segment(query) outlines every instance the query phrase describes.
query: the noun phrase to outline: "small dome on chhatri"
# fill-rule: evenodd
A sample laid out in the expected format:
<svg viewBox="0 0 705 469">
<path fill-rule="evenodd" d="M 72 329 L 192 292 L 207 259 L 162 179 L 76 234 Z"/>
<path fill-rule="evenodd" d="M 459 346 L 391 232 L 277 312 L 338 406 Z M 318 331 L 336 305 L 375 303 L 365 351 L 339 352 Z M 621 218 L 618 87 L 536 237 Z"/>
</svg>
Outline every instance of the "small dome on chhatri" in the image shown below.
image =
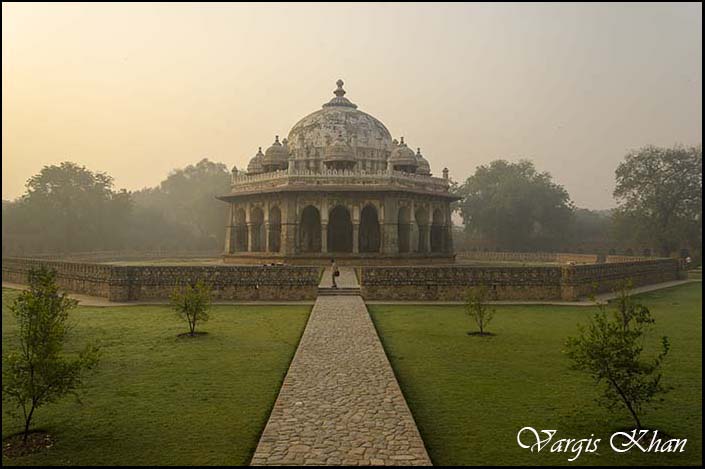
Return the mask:
<svg viewBox="0 0 705 469">
<path fill-rule="evenodd" d="M 325 97 L 324 104 L 298 121 L 284 138 L 277 136 L 266 151 L 260 148 L 247 167 L 249 177 L 233 172 L 230 193 L 217 197 L 231 205 L 232 224 L 226 228 L 224 262 L 236 264 L 251 264 L 255 262 L 311 265 L 328 264 L 333 255 L 351 264 L 374 265 L 377 259 L 382 263 L 423 264 L 440 260 L 444 263 L 452 263 L 455 257 L 452 242 L 452 220 L 444 215 L 450 212 L 450 204 L 460 198 L 451 193 L 447 170 L 443 172 L 444 178 L 431 178 L 430 165 L 419 149 L 409 147 L 402 137 L 396 141 L 381 121 L 363 111 L 348 99 L 342 80 L 337 80 L 332 99 Z M 415 231 L 409 226 L 412 209 Z M 432 222 L 432 228 L 422 229 Z"/>
<path fill-rule="evenodd" d="M 280 142 L 278 136 L 275 136 L 275 142 L 266 150 L 262 161 L 265 171 L 268 171 L 280 169 L 284 169 L 288 163 L 288 151 Z"/>
<path fill-rule="evenodd" d="M 388 162 L 396 169 L 398 166 L 401 169 L 406 171 L 412 168 L 415 168 L 419 165 L 415 154 L 405 143 L 403 137 L 401 137 L 399 145 L 395 147 L 392 151 Z"/>
<path fill-rule="evenodd" d="M 355 156 L 352 147 L 343 139 L 342 134 L 339 132 L 337 137 L 331 144 L 326 147 L 324 154 L 324 162 L 328 167 L 338 169 L 349 168 L 355 165 Z"/>
<path fill-rule="evenodd" d="M 257 154 L 251 158 L 247 167 L 247 172 L 250 174 L 257 174 L 263 172 L 263 168 L 262 163 L 264 156 L 262 152 L 262 148 L 260 146 Z"/>
<path fill-rule="evenodd" d="M 420 148 L 417 148 L 416 159 L 417 157 L 418 166 L 416 172 L 417 174 L 426 175 L 431 175 L 430 167 L 429 163 L 420 152 Z"/>
</svg>

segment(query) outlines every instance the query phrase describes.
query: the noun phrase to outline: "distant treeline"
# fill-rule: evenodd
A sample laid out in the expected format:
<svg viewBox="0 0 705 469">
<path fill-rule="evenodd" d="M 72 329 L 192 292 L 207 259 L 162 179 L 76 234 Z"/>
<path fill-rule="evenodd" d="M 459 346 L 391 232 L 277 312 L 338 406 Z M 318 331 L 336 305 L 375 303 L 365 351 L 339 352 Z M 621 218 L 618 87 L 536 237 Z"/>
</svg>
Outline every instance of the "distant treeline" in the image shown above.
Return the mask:
<svg viewBox="0 0 705 469">
<path fill-rule="evenodd" d="M 464 229 L 455 231 L 455 250 L 598 252 L 608 254 L 667 255 L 690 255 L 699 260 L 702 246 L 702 146 L 663 148 L 649 146 L 629 153 L 617 169 L 614 196 L 618 206 L 615 210 L 594 211 L 575 207 L 566 189 L 553 181 L 549 172 L 539 172 L 529 160 L 514 162 L 496 160 L 481 166 L 461 184 L 454 182 L 451 190 L 462 198 L 454 207 L 463 219 Z M 230 173 L 224 164 L 203 159 L 196 164 L 172 171 L 157 187 L 131 192 L 115 189 L 111 176 L 68 162 L 45 167 L 28 181 L 26 193 L 15 201 L 2 201 L 2 237 L 3 255 L 18 255 L 96 251 L 157 251 L 161 252 L 218 251 L 223 247 L 228 206 L 214 198 L 229 191 Z"/>
<path fill-rule="evenodd" d="M 515 163 L 499 160 L 481 166 L 462 184 L 453 183 L 453 191 L 462 198 L 456 206 L 464 222 L 464 231 L 456 230 L 456 250 L 583 252 L 610 254 L 672 256 L 690 256 L 699 261 L 702 249 L 702 148 L 698 146 L 688 148 L 678 146 L 663 148 L 648 146 L 628 153 L 615 171 L 616 185 L 613 195 L 617 204 L 617 209 L 598 211 L 576 208 L 565 188 L 553 181 L 550 173 L 537 171 L 531 161 L 521 160 Z"/>
<path fill-rule="evenodd" d="M 95 172 L 70 162 L 64 162 L 57 166 L 46 166 L 28 181 L 26 193 L 15 201 L 2 201 L 2 239 L 3 255 L 22 255 L 36 253 L 102 251 L 202 251 L 222 249 L 228 206 L 214 197 L 229 192 L 230 174 L 226 165 L 204 159 L 194 165 L 173 171 L 157 187 L 131 192 L 114 189 L 112 177 L 104 173 Z"/>
</svg>

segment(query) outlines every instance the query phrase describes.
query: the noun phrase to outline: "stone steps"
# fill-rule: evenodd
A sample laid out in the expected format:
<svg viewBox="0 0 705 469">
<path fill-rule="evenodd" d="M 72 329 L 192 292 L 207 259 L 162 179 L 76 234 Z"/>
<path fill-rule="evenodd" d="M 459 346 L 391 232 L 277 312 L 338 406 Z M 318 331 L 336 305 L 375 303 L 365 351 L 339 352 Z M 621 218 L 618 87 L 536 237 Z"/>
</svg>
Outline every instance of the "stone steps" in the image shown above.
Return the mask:
<svg viewBox="0 0 705 469">
<path fill-rule="evenodd" d="M 318 287 L 318 296 L 360 296 L 361 292 L 359 287 L 341 287 L 337 288 L 327 287 Z"/>
</svg>

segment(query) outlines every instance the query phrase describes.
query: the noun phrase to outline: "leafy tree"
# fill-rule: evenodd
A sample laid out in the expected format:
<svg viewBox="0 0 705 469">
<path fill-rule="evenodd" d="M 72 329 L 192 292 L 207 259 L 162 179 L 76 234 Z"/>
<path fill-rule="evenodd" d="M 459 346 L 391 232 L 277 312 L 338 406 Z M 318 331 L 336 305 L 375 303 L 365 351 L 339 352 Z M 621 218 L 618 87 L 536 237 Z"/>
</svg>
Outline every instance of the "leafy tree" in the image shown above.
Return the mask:
<svg viewBox="0 0 705 469">
<path fill-rule="evenodd" d="M 207 159 L 203 159 L 195 165 L 190 165 L 185 168 L 173 171 L 157 188 L 146 190 L 134 195 L 136 203 L 143 207 L 150 207 L 161 211 L 168 221 L 185 225 L 195 235 L 204 240 L 208 240 L 210 247 L 221 247 L 224 239 L 227 213 L 227 204 L 217 201 L 215 197 L 229 192 L 231 175 L 225 164 L 212 162 Z"/>
<path fill-rule="evenodd" d="M 629 152 L 616 171 L 616 187 L 613 193 L 619 204 L 615 217 L 615 224 L 618 235 L 624 239 L 650 245 L 657 248 L 661 256 L 668 256 L 682 246 L 687 246 L 699 253 L 702 243 L 702 146 L 686 148 L 681 146 L 670 148 L 647 146 L 638 150 Z"/>
<path fill-rule="evenodd" d="M 489 297 L 489 291 L 487 287 L 483 285 L 483 286 L 469 288 L 466 293 L 465 308 L 467 313 L 475 322 L 479 329 L 479 335 L 486 335 L 485 331 L 492 319 L 495 311 L 489 307 L 487 302 Z"/>
<path fill-rule="evenodd" d="M 667 337 L 662 337 L 660 351 L 653 359 L 642 359 L 644 336 L 654 321 L 648 308 L 636 302 L 629 292 L 630 285 L 624 285 L 621 290 L 614 313 L 610 316 L 605 305 L 599 304 L 598 309 L 587 326 L 579 325 L 579 335 L 567 339 L 567 355 L 573 361 L 572 368 L 589 373 L 598 385 L 602 383 L 603 393 L 599 402 L 611 410 L 624 406 L 628 409 L 638 428 L 642 429 L 641 418 L 644 407 L 669 389 L 663 385 L 661 372 L 662 364 L 669 351 L 670 345 Z"/>
<path fill-rule="evenodd" d="M 108 250 L 195 250 L 218 249 L 222 246 L 226 223 L 227 205 L 214 197 L 229 192 L 230 176 L 225 165 L 204 159 L 194 165 L 173 171 L 159 186 L 129 193 L 123 190 L 114 191 L 112 178 L 108 174 L 94 172 L 73 163 L 65 162 L 57 166 L 46 166 L 28 181 L 26 193 L 16 201 L 3 201 L 2 222 L 3 254 L 12 255 L 42 252 L 66 252 Z"/>
<path fill-rule="evenodd" d="M 37 409 L 55 401 L 69 393 L 75 393 L 82 383 L 87 371 L 95 368 L 98 358 L 98 348 L 94 345 L 89 345 L 73 359 L 66 358 L 62 353 L 64 342 L 69 329 L 67 322 L 69 311 L 77 305 L 77 301 L 69 298 L 65 293 L 59 294 L 55 279 L 55 272 L 43 268 L 29 271 L 29 289 L 23 292 L 8 306 L 18 320 L 19 340 L 19 350 L 3 356 L 3 369 L 2 388 L 3 400 L 8 401 L 21 410 L 24 421 L 24 442 L 26 443 L 32 419 Z"/>
<path fill-rule="evenodd" d="M 180 316 L 180 317 L 188 322 L 190 336 L 194 336 L 197 323 L 205 322 L 210 318 L 208 313 L 211 303 L 211 288 L 200 280 L 194 284 L 185 286 L 182 290 L 177 289 L 172 293 L 171 302 L 172 307 Z"/>
<path fill-rule="evenodd" d="M 70 162 L 64 162 L 59 165 L 46 166 L 37 174 L 29 179 L 26 185 L 27 191 L 22 197 L 8 208 L 7 213 L 3 212 L 3 222 L 7 222 L 8 228 L 3 227 L 3 236 L 13 235 L 20 238 L 33 239 L 45 250 L 69 252 L 79 250 L 102 249 L 116 249 L 123 246 L 126 223 L 130 212 L 130 203 L 129 194 L 125 191 L 112 191 L 113 179 L 105 173 L 94 172 Z"/>
<path fill-rule="evenodd" d="M 553 182 L 549 172 L 537 172 L 531 161 L 523 160 L 513 163 L 502 160 L 496 160 L 487 165 L 479 166 L 460 188 L 458 193 L 464 197 L 460 204 L 460 212 L 467 230 L 497 243 L 500 248 L 516 250 L 552 247 L 567 235 L 572 218 L 573 205 L 566 190 L 561 186 Z"/>
</svg>

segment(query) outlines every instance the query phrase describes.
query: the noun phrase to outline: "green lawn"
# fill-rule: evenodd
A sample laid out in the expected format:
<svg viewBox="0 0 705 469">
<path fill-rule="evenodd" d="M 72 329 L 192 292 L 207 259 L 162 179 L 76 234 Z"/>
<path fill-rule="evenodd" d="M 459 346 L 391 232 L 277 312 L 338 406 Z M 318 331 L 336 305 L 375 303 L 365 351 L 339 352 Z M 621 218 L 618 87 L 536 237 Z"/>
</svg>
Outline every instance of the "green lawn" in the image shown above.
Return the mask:
<svg viewBox="0 0 705 469">
<path fill-rule="evenodd" d="M 90 379 L 80 404 L 72 396 L 38 411 L 34 425 L 55 435 L 56 445 L 46 453 L 10 460 L 3 458 L 3 464 L 60 465 L 237 465 L 248 464 L 308 318 L 310 306 L 214 306 L 210 321 L 199 329 L 209 334 L 195 339 L 175 337 L 188 329 L 172 311 L 163 306 L 131 306 L 127 307 L 80 307 L 71 314 L 75 327 L 67 347 L 69 351 L 95 338 L 103 347 L 100 367 Z M 2 334 L 3 353 L 15 345 L 15 320 L 4 305 L 17 292 L 3 288 Z M 3 405 L 2 432 L 3 438 L 21 429 L 20 422 L 6 414 L 8 405 Z"/>
<path fill-rule="evenodd" d="M 597 405 L 594 400 L 598 393 L 590 378 L 569 369 L 569 361 L 562 353 L 565 337 L 576 334 L 576 324 L 588 320 L 592 307 L 500 306 L 490 327 L 495 337 L 470 337 L 465 333 L 476 328 L 460 306 L 429 306 L 381 305 L 368 307 L 435 465 L 515 464 L 519 465 L 567 464 L 634 465 L 700 465 L 702 461 L 702 304 L 701 283 L 695 283 L 642 295 L 640 299 L 652 309 L 656 322 L 651 339 L 655 345 L 660 335 L 668 335 L 673 345 L 664 370 L 664 382 L 675 386 L 661 406 L 649 412 L 643 420 L 645 426 L 662 430 L 675 438 L 688 438 L 683 454 L 645 453 L 635 450 L 621 454 L 613 452 L 609 445 L 609 437 L 613 431 L 633 426 L 627 411 L 610 413 Z M 559 430 L 555 439 L 600 437 L 599 454 L 585 453 L 574 463 L 566 461 L 572 454 L 533 453 L 518 447 L 516 440 L 517 431 L 524 426 Z"/>
</svg>

